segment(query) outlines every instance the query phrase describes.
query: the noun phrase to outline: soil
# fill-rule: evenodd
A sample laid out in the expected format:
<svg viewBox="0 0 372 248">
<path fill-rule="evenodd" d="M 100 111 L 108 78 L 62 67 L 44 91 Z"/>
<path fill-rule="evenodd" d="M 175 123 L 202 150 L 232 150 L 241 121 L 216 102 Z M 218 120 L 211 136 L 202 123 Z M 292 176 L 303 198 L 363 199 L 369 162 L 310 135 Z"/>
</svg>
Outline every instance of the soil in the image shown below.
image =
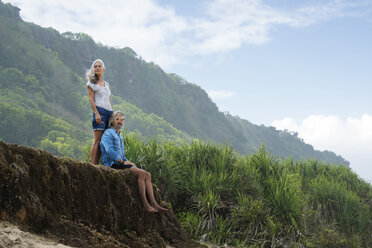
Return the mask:
<svg viewBox="0 0 372 248">
<path fill-rule="evenodd" d="M 183 232 L 175 215 L 171 209 L 168 213 L 148 213 L 143 211 L 137 185 L 137 178 L 128 171 L 120 171 L 67 158 L 54 156 L 48 152 L 28 147 L 5 143 L 0 141 L 0 220 L 6 223 L 10 223 L 18 226 L 20 230 L 51 240 L 57 244 L 75 247 L 111 247 L 145 248 L 150 247 L 176 247 L 189 248 L 204 247 L 196 242 L 189 240 Z M 161 201 L 161 192 L 154 186 L 156 200 L 168 208 L 168 203 Z"/>
<path fill-rule="evenodd" d="M 72 246 L 66 246 L 58 243 L 49 239 L 44 238 L 37 235 L 22 231 L 16 226 L 10 223 L 0 221 L 0 247 L 3 248 L 28 248 L 32 247 L 37 248 L 69 248 Z"/>
</svg>

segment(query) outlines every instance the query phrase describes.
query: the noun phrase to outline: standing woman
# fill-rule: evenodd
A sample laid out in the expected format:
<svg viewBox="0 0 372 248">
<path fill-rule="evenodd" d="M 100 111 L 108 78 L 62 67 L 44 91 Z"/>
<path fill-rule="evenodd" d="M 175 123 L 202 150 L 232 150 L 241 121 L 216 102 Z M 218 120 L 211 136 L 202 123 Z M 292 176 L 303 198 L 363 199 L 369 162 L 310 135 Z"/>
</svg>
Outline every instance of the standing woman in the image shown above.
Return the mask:
<svg viewBox="0 0 372 248">
<path fill-rule="evenodd" d="M 102 135 L 105 129 L 108 128 L 108 122 L 112 114 L 112 106 L 110 97 L 111 93 L 109 83 L 103 80 L 103 75 L 105 71 L 105 66 L 102 60 L 96 59 L 93 63 L 90 69 L 87 71 L 86 75 L 87 81 L 88 79 L 87 85 L 89 100 L 90 105 L 93 111 L 92 125 L 94 133 L 94 140 L 90 152 L 90 162 L 93 164 L 99 164 L 100 159 L 101 155 L 100 147 L 100 143 Z"/>
</svg>

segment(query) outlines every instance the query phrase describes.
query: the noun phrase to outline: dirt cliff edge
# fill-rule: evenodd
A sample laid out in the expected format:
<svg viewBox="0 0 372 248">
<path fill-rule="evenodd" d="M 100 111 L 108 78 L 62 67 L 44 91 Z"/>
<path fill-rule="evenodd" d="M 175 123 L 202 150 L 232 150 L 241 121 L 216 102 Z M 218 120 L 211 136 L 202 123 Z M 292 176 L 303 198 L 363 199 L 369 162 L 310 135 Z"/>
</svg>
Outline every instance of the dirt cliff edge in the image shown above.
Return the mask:
<svg viewBox="0 0 372 248">
<path fill-rule="evenodd" d="M 69 246 L 82 247 L 164 247 L 168 246 L 177 247 L 202 247 L 198 244 L 187 239 L 181 229 L 176 217 L 172 211 L 166 214 L 152 214 L 142 211 L 142 205 L 139 196 L 136 177 L 127 171 L 119 171 L 67 158 L 53 156 L 51 153 L 32 148 L 0 142 L 0 220 L 11 222 L 16 224 L 26 231 L 37 233 Z M 155 188 L 156 199 L 161 202 L 159 191 Z"/>
</svg>

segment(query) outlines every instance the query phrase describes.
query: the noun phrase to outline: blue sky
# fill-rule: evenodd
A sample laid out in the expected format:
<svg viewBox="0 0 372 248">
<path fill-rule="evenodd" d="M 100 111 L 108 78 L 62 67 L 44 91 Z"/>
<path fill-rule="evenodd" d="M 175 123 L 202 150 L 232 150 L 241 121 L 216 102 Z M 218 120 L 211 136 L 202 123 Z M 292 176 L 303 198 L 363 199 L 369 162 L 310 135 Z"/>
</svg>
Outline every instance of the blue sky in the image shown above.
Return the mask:
<svg viewBox="0 0 372 248">
<path fill-rule="evenodd" d="M 269 125 L 298 132 L 299 136 L 319 150 L 332 150 L 350 161 L 352 169 L 368 181 L 372 181 L 372 75 L 372 0 L 366 0 L 265 0 L 219 0 L 197 1 L 165 0 L 122 0 L 103 1 L 71 0 L 59 1 L 37 0 L 7 0 L 21 9 L 21 15 L 24 20 L 33 22 L 45 27 L 52 27 L 60 31 L 84 32 L 103 44 L 118 47 L 130 46 L 144 59 L 158 64 L 167 72 L 177 73 L 188 81 L 199 85 L 208 92 L 221 111 L 227 111 L 257 124 Z"/>
</svg>

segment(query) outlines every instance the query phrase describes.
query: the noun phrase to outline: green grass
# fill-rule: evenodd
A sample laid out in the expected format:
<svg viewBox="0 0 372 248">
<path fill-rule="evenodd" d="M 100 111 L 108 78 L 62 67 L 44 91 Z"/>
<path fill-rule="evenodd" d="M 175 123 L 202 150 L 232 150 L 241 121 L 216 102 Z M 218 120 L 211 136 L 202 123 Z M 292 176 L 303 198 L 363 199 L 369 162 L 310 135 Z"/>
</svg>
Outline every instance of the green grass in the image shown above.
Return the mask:
<svg viewBox="0 0 372 248">
<path fill-rule="evenodd" d="M 191 238 L 199 241 L 202 237 L 206 241 L 221 245 L 225 244 L 238 247 L 332 247 L 331 240 L 339 240 L 332 242 L 340 247 L 372 247 L 372 187 L 360 178 L 347 167 L 321 163 L 315 160 L 299 161 L 274 157 L 263 146 L 252 156 L 242 156 L 235 152 L 232 147 L 194 140 L 190 143 L 181 143 L 175 144 L 154 139 L 143 139 L 134 133 L 124 133 L 127 158 L 152 173 L 154 182 L 160 188 L 164 198 L 170 202 L 179 219 L 181 225 Z"/>
</svg>

